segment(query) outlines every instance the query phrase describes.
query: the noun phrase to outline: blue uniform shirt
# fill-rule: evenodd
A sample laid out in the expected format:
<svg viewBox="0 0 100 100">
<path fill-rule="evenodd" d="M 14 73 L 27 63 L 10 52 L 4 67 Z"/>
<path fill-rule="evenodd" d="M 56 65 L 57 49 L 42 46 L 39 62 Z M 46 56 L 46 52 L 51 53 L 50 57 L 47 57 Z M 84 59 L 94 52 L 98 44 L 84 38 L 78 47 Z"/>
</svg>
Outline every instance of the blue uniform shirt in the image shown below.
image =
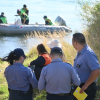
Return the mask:
<svg viewBox="0 0 100 100">
<path fill-rule="evenodd" d="M 38 85 L 38 83 L 35 77 L 35 75 L 33 71 L 28 67 L 24 67 L 24 65 L 20 63 L 15 63 L 12 65 L 8 66 L 5 70 L 5 75 L 8 85 L 9 88 L 15 90 L 28 91 L 29 90 L 30 84 L 31 84 L 33 88 L 36 88 Z"/>
<path fill-rule="evenodd" d="M 42 89 L 46 88 L 46 92 L 54 94 L 65 93 L 69 93 L 71 89 L 71 83 L 73 83 L 73 84 L 78 86 L 79 84 L 80 86 L 80 80 L 78 76 L 78 75 L 75 70 L 70 64 L 62 62 L 62 60 L 60 59 L 53 59 L 51 63 L 43 68 L 41 73 L 38 85 L 38 89 L 40 90 L 44 90 Z"/>
<path fill-rule="evenodd" d="M 79 76 L 81 81 L 81 83 L 85 83 L 89 77 L 91 73 L 93 70 L 100 69 L 100 66 L 96 55 L 91 48 L 87 45 L 79 52 L 78 52 L 76 57 L 74 61 L 74 65 L 73 65 Z M 95 83 L 97 80 L 96 78 Z"/>
</svg>

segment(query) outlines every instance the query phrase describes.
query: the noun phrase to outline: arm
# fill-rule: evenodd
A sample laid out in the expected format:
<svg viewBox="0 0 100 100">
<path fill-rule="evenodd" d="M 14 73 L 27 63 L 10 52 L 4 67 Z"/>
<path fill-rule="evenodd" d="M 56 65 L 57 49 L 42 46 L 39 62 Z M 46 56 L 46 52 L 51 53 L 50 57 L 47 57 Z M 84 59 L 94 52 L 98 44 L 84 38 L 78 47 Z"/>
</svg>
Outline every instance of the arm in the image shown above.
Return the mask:
<svg viewBox="0 0 100 100">
<path fill-rule="evenodd" d="M 45 72 L 45 68 L 43 68 L 41 72 L 40 78 L 38 84 L 38 88 L 39 90 L 43 90 L 45 87 L 46 83 L 44 74 Z"/>
<path fill-rule="evenodd" d="M 45 25 L 48 25 L 48 21 L 45 21 Z"/>
<path fill-rule="evenodd" d="M 72 73 L 71 71 L 72 79 L 72 84 L 77 85 L 75 86 L 79 86 L 81 82 L 80 83 L 80 79 L 77 73 L 73 67 L 71 65 L 72 69 Z"/>
<path fill-rule="evenodd" d="M 87 57 L 86 55 L 85 60 L 89 68 L 91 69 L 91 73 L 88 79 L 83 86 L 80 92 L 81 93 L 88 88 L 88 86 L 96 80 L 100 73 L 100 66 L 96 55 L 94 54 L 91 55 L 91 54 L 88 55 L 87 53 Z"/>
<path fill-rule="evenodd" d="M 100 73 L 100 69 L 95 69 L 97 70 L 92 71 L 89 78 L 88 79 L 82 88 L 81 87 L 80 93 L 83 93 L 84 89 L 85 91 L 91 83 L 94 82 L 99 75 Z"/>
<path fill-rule="evenodd" d="M 30 63 L 30 65 L 34 65 L 41 66 L 41 67 L 45 64 L 45 60 L 43 56 L 39 56 L 38 58 Z"/>
<path fill-rule="evenodd" d="M 33 88 L 37 88 L 38 84 L 38 80 L 37 82 L 34 72 L 29 68 L 28 67 L 29 71 L 28 74 L 29 80 Z"/>
<path fill-rule="evenodd" d="M 28 15 L 29 11 L 30 10 L 26 10 L 26 14 Z"/>
</svg>

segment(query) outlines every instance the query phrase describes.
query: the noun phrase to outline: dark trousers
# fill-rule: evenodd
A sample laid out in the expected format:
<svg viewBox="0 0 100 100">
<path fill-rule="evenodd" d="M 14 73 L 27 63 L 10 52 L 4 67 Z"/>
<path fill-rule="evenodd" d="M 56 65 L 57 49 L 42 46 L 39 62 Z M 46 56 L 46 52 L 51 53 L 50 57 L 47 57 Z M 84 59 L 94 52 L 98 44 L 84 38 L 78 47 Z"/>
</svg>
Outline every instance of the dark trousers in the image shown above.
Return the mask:
<svg viewBox="0 0 100 100">
<path fill-rule="evenodd" d="M 28 18 L 25 22 L 26 26 L 27 25 L 29 24 L 29 20 Z M 24 20 L 22 18 L 21 21 L 23 25 Z"/>
<path fill-rule="evenodd" d="M 49 94 L 47 94 L 46 100 L 71 100 L 70 96 L 61 96 Z"/>
<path fill-rule="evenodd" d="M 87 94 L 88 95 L 86 99 L 84 100 L 94 100 L 95 98 L 96 93 L 97 89 L 96 83 L 94 81 L 92 84 L 88 86 L 88 87 L 85 91 Z M 85 84 L 83 83 L 79 86 L 81 87 Z M 75 97 L 74 100 L 77 100 Z"/>
<path fill-rule="evenodd" d="M 15 90 L 9 90 L 9 100 L 33 100 L 32 93 L 33 92 L 28 91 L 30 92 L 19 91 Z"/>
<path fill-rule="evenodd" d="M 1 19 L 0 18 L 0 23 L 3 23 Z"/>
</svg>

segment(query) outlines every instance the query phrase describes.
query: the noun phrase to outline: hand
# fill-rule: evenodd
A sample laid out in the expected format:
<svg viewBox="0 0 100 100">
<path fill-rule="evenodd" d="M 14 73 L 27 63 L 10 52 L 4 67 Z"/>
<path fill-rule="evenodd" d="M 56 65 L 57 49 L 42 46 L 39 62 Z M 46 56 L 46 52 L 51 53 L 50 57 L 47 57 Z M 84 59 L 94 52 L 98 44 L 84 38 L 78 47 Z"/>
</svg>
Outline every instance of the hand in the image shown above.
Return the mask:
<svg viewBox="0 0 100 100">
<path fill-rule="evenodd" d="M 80 91 L 80 93 L 83 93 L 84 91 L 85 90 L 89 87 L 85 86 L 87 85 L 83 85 Z"/>
</svg>

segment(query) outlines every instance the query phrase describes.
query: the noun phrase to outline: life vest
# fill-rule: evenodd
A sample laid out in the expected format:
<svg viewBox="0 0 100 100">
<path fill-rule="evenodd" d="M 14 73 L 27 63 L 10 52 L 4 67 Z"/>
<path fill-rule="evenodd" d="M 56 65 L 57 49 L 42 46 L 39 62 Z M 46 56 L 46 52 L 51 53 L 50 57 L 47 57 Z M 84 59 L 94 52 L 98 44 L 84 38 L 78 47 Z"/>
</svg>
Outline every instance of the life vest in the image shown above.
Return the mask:
<svg viewBox="0 0 100 100">
<path fill-rule="evenodd" d="M 7 24 L 7 18 L 5 17 L 0 17 L 0 18 L 4 24 Z"/>
<path fill-rule="evenodd" d="M 40 56 L 43 56 L 45 60 L 45 64 L 43 65 L 47 65 L 51 63 L 51 59 L 48 54 L 43 54 Z"/>
<path fill-rule="evenodd" d="M 50 19 L 46 18 L 45 21 L 48 21 L 48 25 L 53 25 L 52 21 Z"/>
<path fill-rule="evenodd" d="M 20 17 L 24 20 L 23 16 L 22 15 L 25 15 L 26 16 L 26 20 L 29 19 L 27 14 L 25 13 L 21 13 L 23 14 L 20 14 Z"/>
<path fill-rule="evenodd" d="M 22 7 L 21 11 L 21 15 L 22 13 L 26 13 L 26 12 L 28 9 L 29 8 L 23 9 Z"/>
</svg>

